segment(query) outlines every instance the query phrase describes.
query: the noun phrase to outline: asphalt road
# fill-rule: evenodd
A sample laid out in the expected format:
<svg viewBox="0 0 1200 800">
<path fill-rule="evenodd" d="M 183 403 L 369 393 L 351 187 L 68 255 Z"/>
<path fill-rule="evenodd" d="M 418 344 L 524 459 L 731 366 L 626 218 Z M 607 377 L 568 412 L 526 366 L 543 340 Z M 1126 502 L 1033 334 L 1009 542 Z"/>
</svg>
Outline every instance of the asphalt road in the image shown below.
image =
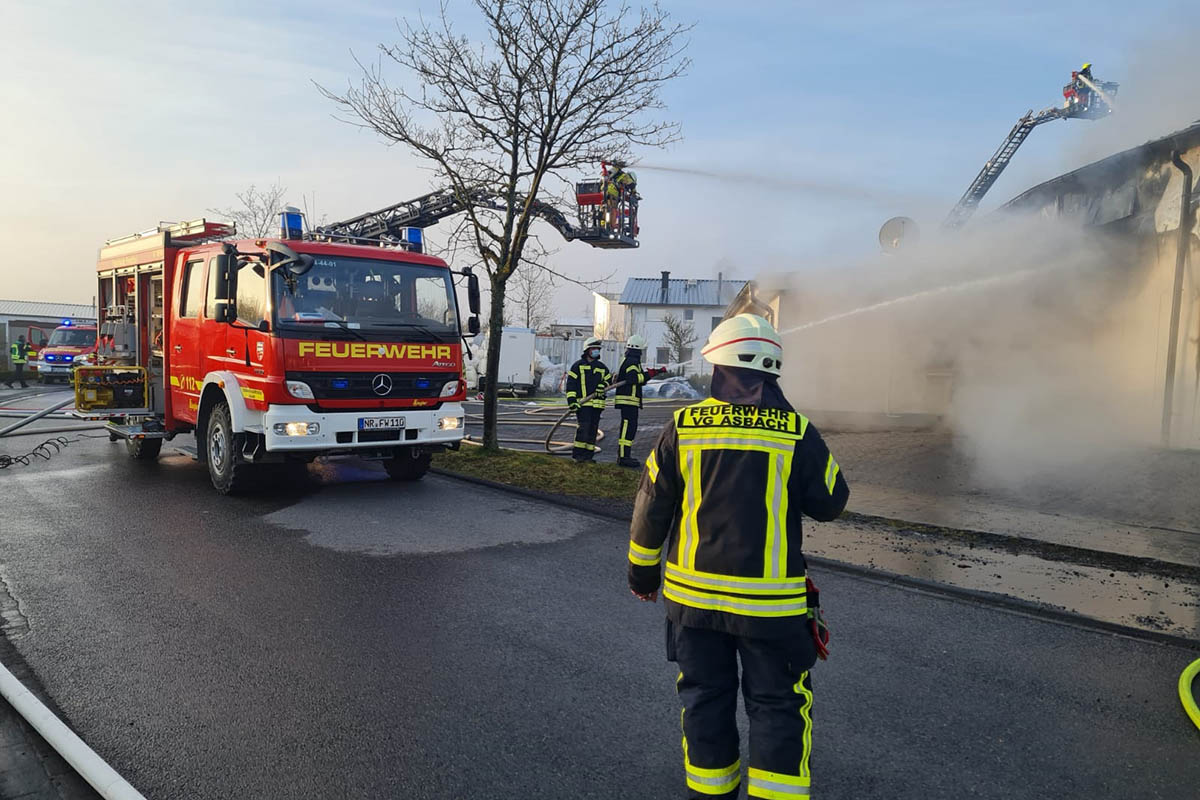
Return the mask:
<svg viewBox="0 0 1200 800">
<path fill-rule="evenodd" d="M 179 455 L 146 465 L 126 459 L 122 446 L 99 439 L 80 442 L 46 463 L 0 471 L 0 571 L 23 616 L 11 639 L 83 739 L 150 798 L 668 798 L 682 795 L 674 669 L 663 660 L 662 607 L 636 603 L 624 586 L 626 531 L 618 524 L 444 478 L 402 486 L 364 463 L 314 469 L 303 486 L 270 485 L 255 499 L 219 498 L 210 490 L 204 469 Z M 816 574 L 835 635 L 833 659 L 816 667 L 815 797 L 829 798 L 1193 798 L 1200 784 L 1200 739 L 1177 705 L 1174 680 L 1195 652 L 1130 640 L 835 574 Z"/>
</svg>

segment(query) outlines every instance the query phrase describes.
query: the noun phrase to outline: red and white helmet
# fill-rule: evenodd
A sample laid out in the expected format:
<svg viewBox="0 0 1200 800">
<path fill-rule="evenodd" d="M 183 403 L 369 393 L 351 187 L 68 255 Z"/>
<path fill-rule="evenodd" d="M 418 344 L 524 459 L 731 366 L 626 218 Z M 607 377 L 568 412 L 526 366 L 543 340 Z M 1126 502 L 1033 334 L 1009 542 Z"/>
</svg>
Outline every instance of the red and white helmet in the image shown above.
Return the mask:
<svg viewBox="0 0 1200 800">
<path fill-rule="evenodd" d="M 723 321 L 711 333 L 701 353 L 704 358 L 714 365 L 740 367 L 758 370 L 779 376 L 781 372 L 782 348 L 780 335 L 766 318 L 753 314 L 742 313 Z"/>
</svg>

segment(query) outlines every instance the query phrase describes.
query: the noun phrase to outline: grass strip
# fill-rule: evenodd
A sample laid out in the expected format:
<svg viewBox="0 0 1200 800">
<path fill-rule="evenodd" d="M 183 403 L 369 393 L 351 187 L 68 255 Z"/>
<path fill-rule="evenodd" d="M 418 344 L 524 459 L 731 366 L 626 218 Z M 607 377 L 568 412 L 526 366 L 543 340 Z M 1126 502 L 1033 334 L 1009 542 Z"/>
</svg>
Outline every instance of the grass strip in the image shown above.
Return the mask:
<svg viewBox="0 0 1200 800">
<path fill-rule="evenodd" d="M 460 450 L 435 454 L 432 466 L 451 472 L 489 480 L 508 485 L 550 493 L 593 498 L 618 499 L 633 502 L 642 471 L 619 467 L 611 463 L 577 463 L 565 457 L 508 450 L 488 451 L 480 447 L 464 446 Z"/>
</svg>

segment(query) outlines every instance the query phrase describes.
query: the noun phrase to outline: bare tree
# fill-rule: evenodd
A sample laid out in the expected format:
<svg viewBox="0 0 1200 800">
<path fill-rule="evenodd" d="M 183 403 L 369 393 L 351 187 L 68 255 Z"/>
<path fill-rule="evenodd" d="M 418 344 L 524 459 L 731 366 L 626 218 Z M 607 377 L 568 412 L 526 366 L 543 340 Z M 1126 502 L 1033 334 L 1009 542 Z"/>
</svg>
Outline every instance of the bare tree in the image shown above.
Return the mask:
<svg viewBox="0 0 1200 800">
<path fill-rule="evenodd" d="M 692 346 L 697 339 L 693 324 L 668 313 L 663 318 L 663 322 L 666 329 L 664 339 L 673 362 L 680 365 L 691 360 L 692 356 Z"/>
<path fill-rule="evenodd" d="M 678 125 L 653 118 L 663 107 L 661 88 L 687 68 L 685 28 L 656 6 L 633 11 L 619 0 L 473 0 L 483 18 L 484 42 L 473 43 L 453 28 L 444 4 L 436 22 L 401 26 L 398 44 L 380 44 L 380 64 L 361 67 L 361 76 L 342 93 L 320 90 L 341 107 L 346 120 L 373 130 L 389 142 L 402 145 L 431 167 L 436 179 L 451 188 L 467 208 L 465 232 L 490 282 L 489 344 L 486 374 L 497 373 L 507 284 L 524 261 L 538 202 L 552 203 L 552 185 L 565 180 L 569 171 L 593 167 L 601 160 L 628 160 L 632 147 L 660 147 L 678 139 Z M 488 382 L 484 406 L 484 446 L 497 448 L 497 408 L 495 382 Z M 391 84 L 382 73 L 385 59 L 400 67 L 412 83 L 407 87 Z M 482 191 L 493 201 L 471 206 Z"/>
<path fill-rule="evenodd" d="M 237 205 L 224 209 L 208 209 L 207 213 L 235 223 L 238 235 L 247 238 L 258 238 L 268 236 L 277 226 L 279 213 L 282 208 L 287 189 L 278 180 L 273 184 L 260 190 L 253 183 L 244 191 L 236 194 Z"/>
<path fill-rule="evenodd" d="M 531 264 L 525 264 L 511 277 L 512 287 L 512 297 L 515 307 L 515 311 L 524 326 L 537 330 L 551 320 L 555 287 L 553 281 L 553 275 Z"/>
</svg>

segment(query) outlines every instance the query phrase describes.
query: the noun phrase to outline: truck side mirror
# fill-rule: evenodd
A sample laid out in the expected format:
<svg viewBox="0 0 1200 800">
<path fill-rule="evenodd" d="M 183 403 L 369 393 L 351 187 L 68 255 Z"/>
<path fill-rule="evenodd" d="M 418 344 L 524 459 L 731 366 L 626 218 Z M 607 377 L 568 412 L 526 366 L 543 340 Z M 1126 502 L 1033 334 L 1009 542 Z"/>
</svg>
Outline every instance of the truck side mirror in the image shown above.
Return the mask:
<svg viewBox="0 0 1200 800">
<path fill-rule="evenodd" d="M 468 274 L 468 303 L 471 314 L 479 315 L 481 308 L 479 277 L 473 274 Z"/>
<path fill-rule="evenodd" d="M 478 316 L 470 316 L 467 321 L 467 325 L 468 331 L 471 335 L 475 335 L 479 333 L 481 328 L 480 321 Z"/>
<path fill-rule="evenodd" d="M 236 269 L 236 254 L 227 252 L 215 257 L 215 275 L 217 284 L 215 290 L 211 292 L 211 296 L 218 298 L 230 298 L 231 280 Z"/>
</svg>

